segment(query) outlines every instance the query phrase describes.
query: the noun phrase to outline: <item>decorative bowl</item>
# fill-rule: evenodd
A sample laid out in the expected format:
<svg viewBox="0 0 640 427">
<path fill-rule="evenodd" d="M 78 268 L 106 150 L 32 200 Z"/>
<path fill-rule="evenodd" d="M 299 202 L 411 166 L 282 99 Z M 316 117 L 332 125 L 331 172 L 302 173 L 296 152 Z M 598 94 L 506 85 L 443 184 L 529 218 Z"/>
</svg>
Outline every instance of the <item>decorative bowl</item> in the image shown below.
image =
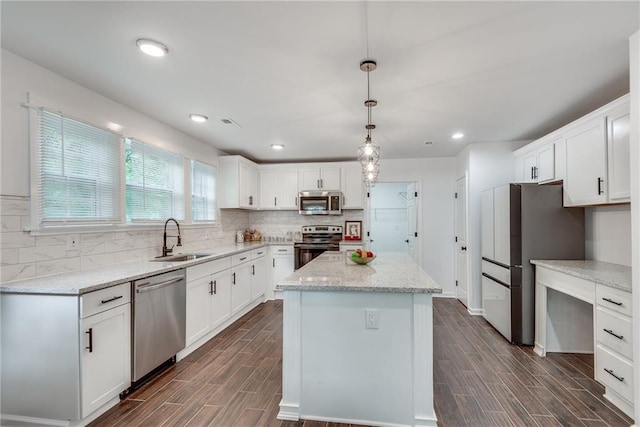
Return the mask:
<svg viewBox="0 0 640 427">
<path fill-rule="evenodd" d="M 362 257 L 353 258 L 355 257 L 349 257 L 350 260 L 357 264 L 361 265 L 365 265 L 372 261 L 377 257 L 375 255 L 371 257 L 362 258 Z"/>
</svg>

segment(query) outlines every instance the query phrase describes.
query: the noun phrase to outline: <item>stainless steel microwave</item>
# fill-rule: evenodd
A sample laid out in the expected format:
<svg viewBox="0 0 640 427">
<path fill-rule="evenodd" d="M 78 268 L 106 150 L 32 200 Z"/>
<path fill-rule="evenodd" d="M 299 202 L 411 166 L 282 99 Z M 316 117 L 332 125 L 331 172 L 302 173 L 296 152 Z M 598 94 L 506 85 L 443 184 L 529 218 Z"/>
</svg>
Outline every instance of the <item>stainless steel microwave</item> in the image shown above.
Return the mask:
<svg viewBox="0 0 640 427">
<path fill-rule="evenodd" d="M 334 191 L 305 191 L 299 193 L 298 201 L 299 205 L 299 213 L 302 215 L 342 215 L 342 193 Z"/>
</svg>

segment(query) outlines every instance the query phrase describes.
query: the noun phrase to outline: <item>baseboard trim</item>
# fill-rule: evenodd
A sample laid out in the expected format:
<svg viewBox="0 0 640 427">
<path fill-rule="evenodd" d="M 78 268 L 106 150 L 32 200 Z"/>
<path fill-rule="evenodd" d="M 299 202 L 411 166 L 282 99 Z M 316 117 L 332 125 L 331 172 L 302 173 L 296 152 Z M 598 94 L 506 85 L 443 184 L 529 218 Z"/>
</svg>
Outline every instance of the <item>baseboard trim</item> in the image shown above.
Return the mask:
<svg viewBox="0 0 640 427">
<path fill-rule="evenodd" d="M 467 310 L 470 315 L 477 316 L 483 316 L 484 312 L 483 309 L 479 308 L 474 308 L 468 307 Z"/>
</svg>

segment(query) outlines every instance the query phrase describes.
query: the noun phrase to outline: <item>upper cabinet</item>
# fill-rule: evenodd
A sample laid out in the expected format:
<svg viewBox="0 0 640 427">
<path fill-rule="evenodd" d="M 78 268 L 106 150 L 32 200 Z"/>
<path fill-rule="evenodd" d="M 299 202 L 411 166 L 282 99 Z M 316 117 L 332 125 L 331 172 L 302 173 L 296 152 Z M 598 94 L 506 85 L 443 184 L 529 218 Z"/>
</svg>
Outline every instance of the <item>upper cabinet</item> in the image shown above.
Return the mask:
<svg viewBox="0 0 640 427">
<path fill-rule="evenodd" d="M 297 210 L 298 186 L 298 169 L 283 168 L 279 167 L 275 168 L 260 168 L 260 209 L 279 210 Z"/>
<path fill-rule="evenodd" d="M 355 163 L 343 166 L 341 176 L 341 190 L 343 194 L 343 209 L 363 209 L 363 188 L 362 169 L 359 163 Z"/>
<path fill-rule="evenodd" d="M 220 166 L 220 178 L 219 193 L 220 195 L 219 208 L 232 208 L 257 209 L 258 205 L 258 165 L 248 160 L 241 156 L 235 155 L 233 156 L 223 156 L 219 158 Z"/>
<path fill-rule="evenodd" d="M 303 168 L 299 169 L 299 191 L 306 191 L 323 190 L 328 191 L 336 191 L 341 189 L 341 167 L 314 167 L 312 168 Z"/>
<path fill-rule="evenodd" d="M 566 154 L 566 176 L 564 182 L 564 206 L 584 206 L 630 202 L 630 166 L 629 139 L 630 107 L 628 94 L 594 112 L 574 123 L 564 134 Z"/>
<path fill-rule="evenodd" d="M 515 156 L 516 180 L 520 182 L 533 182 L 542 183 L 563 180 L 564 206 L 586 206 L 629 202 L 630 174 L 629 147 L 629 137 L 630 111 L 629 96 L 626 95 L 516 151 Z"/>
<path fill-rule="evenodd" d="M 552 139 L 545 138 L 529 145 L 516 152 L 516 180 L 519 182 L 535 182 L 542 183 L 557 180 L 556 171 L 556 160 L 555 149 L 557 141 Z"/>
</svg>

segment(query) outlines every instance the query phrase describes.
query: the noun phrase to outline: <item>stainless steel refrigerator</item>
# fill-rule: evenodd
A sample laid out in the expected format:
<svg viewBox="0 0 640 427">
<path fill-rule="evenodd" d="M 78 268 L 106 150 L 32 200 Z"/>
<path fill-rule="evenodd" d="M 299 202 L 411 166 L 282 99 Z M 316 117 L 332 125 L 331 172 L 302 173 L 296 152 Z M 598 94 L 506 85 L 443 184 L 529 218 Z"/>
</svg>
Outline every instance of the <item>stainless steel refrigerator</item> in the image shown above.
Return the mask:
<svg viewBox="0 0 640 427">
<path fill-rule="evenodd" d="M 563 208 L 562 185 L 508 184 L 483 192 L 481 201 L 482 273 L 482 288 L 483 314 L 487 321 L 510 342 L 520 345 L 534 345 L 535 306 L 535 286 L 534 269 L 529 261 L 533 259 L 585 259 L 585 235 L 584 208 Z"/>
</svg>

